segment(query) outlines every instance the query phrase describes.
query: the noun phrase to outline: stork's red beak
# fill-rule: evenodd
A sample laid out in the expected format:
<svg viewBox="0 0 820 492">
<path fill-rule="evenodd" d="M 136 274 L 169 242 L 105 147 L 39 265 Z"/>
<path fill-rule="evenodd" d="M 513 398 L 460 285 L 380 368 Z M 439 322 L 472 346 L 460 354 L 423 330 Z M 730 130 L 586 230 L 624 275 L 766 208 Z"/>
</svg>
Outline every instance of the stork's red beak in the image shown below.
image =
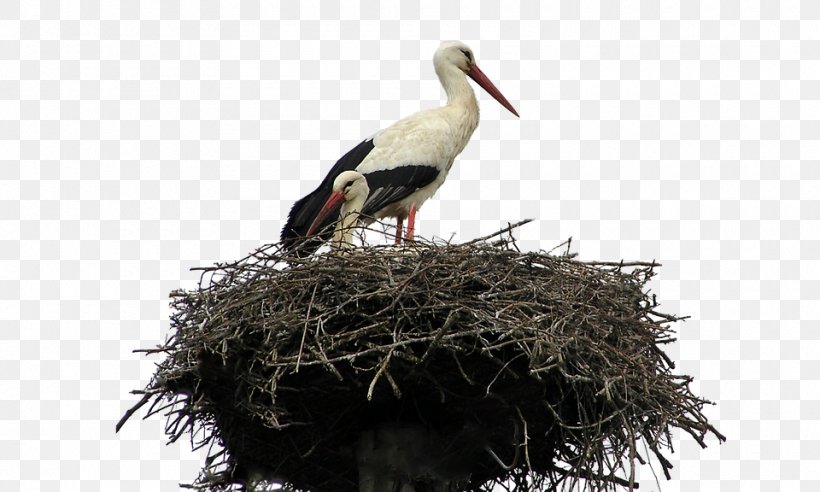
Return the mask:
<svg viewBox="0 0 820 492">
<path fill-rule="evenodd" d="M 516 116 L 520 117 L 517 112 L 511 104 L 505 97 L 478 67 L 474 62 L 470 69 L 466 74 L 472 79 L 493 97 L 503 106 Z"/>
<path fill-rule="evenodd" d="M 334 191 L 330 196 L 320 211 L 311 225 L 307 233 L 307 236 L 311 236 L 315 233 L 317 228 L 333 213 L 338 213 L 342 203 L 345 198 L 344 194 Z"/>
</svg>

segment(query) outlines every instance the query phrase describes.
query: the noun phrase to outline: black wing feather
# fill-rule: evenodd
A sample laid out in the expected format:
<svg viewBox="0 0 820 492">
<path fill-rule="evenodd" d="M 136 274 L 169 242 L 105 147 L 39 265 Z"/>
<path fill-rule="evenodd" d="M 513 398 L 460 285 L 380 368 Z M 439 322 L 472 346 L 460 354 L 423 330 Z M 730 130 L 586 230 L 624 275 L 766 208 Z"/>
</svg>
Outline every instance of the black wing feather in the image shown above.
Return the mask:
<svg viewBox="0 0 820 492">
<path fill-rule="evenodd" d="M 400 201 L 416 191 L 432 183 L 439 175 L 439 169 L 430 165 L 402 165 L 392 169 L 376 171 L 364 174 L 367 181 L 370 193 L 363 207 L 362 213 L 366 215 L 373 215 L 380 210 L 390 204 Z"/>
<path fill-rule="evenodd" d="M 342 156 L 334 165 L 316 190 L 296 202 L 291 209 L 287 222 L 281 232 L 281 241 L 286 251 L 296 252 L 300 255 L 308 255 L 314 251 L 332 235 L 332 230 L 326 227 L 336 220 L 336 214 L 329 215 L 326 224 L 320 224 L 318 237 L 306 238 L 308 229 L 331 194 L 334 180 L 338 175 L 347 170 L 354 170 L 375 147 L 372 137 L 362 142 Z"/>
</svg>

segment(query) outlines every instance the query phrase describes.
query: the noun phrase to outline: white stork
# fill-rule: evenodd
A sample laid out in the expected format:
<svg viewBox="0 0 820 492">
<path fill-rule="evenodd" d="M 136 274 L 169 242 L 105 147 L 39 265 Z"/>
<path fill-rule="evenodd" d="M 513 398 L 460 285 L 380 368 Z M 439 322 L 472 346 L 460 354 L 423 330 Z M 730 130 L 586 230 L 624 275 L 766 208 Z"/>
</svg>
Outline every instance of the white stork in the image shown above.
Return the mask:
<svg viewBox="0 0 820 492">
<path fill-rule="evenodd" d="M 358 172 L 349 170 L 338 175 L 334 181 L 331 194 L 323 207 L 317 215 L 307 233 L 308 237 L 313 235 L 317 227 L 326 222 L 328 218 L 339 214 L 339 206 L 341 206 L 341 220 L 337 221 L 332 243 L 333 249 L 352 247 L 352 230 L 360 217 L 360 213 L 369 194 L 369 188 L 365 177 Z"/>
<path fill-rule="evenodd" d="M 371 191 L 360 212 L 376 218 L 397 217 L 396 243 L 401 241 L 404 218 L 409 218 L 406 238 L 413 240 L 416 209 L 435 193 L 443 183 L 455 159 L 467 144 L 479 121 L 479 109 L 475 95 L 466 78 L 472 79 L 512 113 L 518 116 L 517 111 L 478 67 L 471 49 L 460 41 L 448 41 L 441 44 L 433 58 L 435 70 L 447 96 L 447 104 L 441 107 L 420 111 L 389 126 L 359 144 L 339 159 L 317 189 L 294 204 L 280 237 L 287 250 L 308 255 L 331 235 L 330 225 L 339 218 L 331 208 L 319 223 L 317 217 L 330 198 L 334 181 L 344 170 L 355 170 L 365 177 Z M 341 201 L 336 201 L 334 207 L 341 208 Z"/>
</svg>

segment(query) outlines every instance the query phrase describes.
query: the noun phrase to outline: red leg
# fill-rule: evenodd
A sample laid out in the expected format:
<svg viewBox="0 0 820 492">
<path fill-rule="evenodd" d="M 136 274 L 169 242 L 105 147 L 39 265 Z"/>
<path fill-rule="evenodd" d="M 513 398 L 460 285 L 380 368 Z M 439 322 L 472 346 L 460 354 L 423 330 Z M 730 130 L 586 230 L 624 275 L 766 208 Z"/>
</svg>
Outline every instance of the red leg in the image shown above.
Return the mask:
<svg viewBox="0 0 820 492">
<path fill-rule="evenodd" d="M 403 218 L 397 218 L 396 232 L 395 239 L 395 244 L 399 244 L 401 242 L 403 230 Z"/>
<path fill-rule="evenodd" d="M 415 223 L 415 219 L 417 210 L 415 202 L 410 206 L 406 239 L 413 242 L 414 237 Z"/>
</svg>

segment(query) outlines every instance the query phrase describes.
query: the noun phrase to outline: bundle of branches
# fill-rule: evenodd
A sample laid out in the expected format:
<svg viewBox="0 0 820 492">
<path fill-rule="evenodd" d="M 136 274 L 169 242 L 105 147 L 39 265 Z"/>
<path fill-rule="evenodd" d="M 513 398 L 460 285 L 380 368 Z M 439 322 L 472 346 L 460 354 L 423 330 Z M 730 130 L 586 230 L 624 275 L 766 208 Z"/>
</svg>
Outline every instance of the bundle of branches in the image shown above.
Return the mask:
<svg viewBox="0 0 820 492">
<path fill-rule="evenodd" d="M 213 450 L 193 488 L 224 491 L 239 483 L 259 483 L 296 491 L 357 491 L 357 448 L 369 433 L 401 432 L 402 425 L 428 429 L 440 453 L 428 459 L 462 477 L 457 490 L 489 491 L 498 486 L 519 490 L 550 490 L 575 483 L 598 491 L 634 486 L 636 466 L 653 453 L 668 479 L 673 429 L 681 429 L 703 446 L 708 433 L 724 439 L 701 412 L 707 401 L 689 391 L 690 376 L 673 374 L 674 365 L 662 348 L 674 340 L 670 325 L 681 318 L 661 313 L 646 286 L 657 263 L 582 263 L 567 253 L 521 252 L 510 237 L 499 234 L 464 244 L 421 242 L 401 247 L 370 247 L 303 260 L 284 257 L 275 246 L 265 247 L 241 261 L 206 268 L 198 289 L 172 292 L 172 333 L 165 345 L 145 352 L 165 355 L 139 403 L 124 416 L 119 426 L 143 404 L 152 403 L 148 414 L 165 413 L 171 442 L 189 434 L 195 447 L 208 446 Z"/>
</svg>

